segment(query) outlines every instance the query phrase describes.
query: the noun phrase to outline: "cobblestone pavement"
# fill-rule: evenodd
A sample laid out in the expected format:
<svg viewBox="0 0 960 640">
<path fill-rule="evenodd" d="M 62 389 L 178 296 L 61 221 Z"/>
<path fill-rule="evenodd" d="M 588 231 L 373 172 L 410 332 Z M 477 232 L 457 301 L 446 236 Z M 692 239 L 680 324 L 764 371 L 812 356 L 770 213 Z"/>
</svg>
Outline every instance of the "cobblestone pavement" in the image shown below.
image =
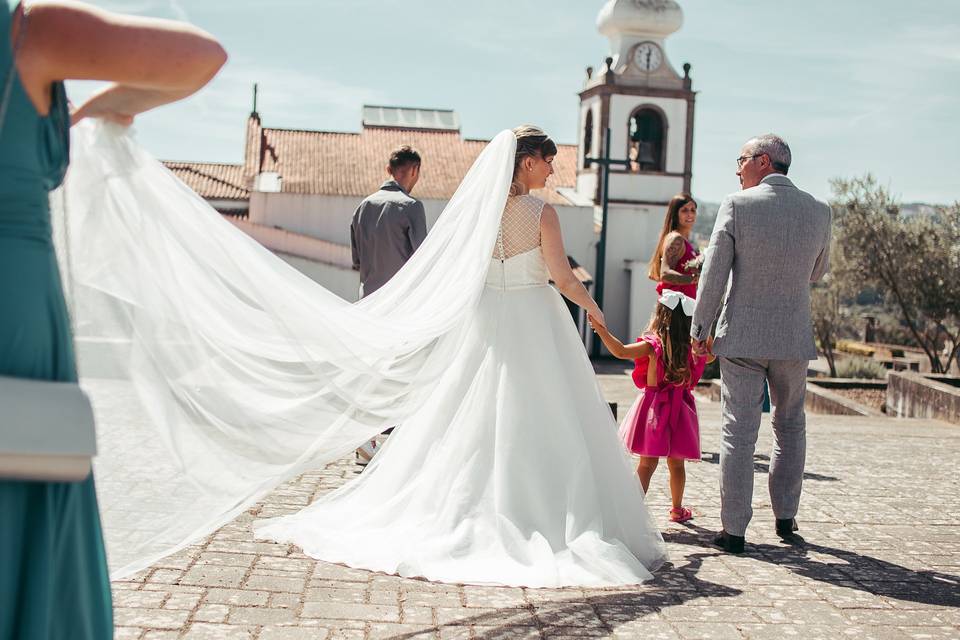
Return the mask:
<svg viewBox="0 0 960 640">
<path fill-rule="evenodd" d="M 292 546 L 253 541 L 251 521 L 297 510 L 357 472 L 351 460 L 344 460 L 281 487 L 262 502 L 197 545 L 165 559 L 132 578 L 114 583 L 116 636 L 120 640 L 225 639 L 286 640 L 620 638 L 667 639 L 818 638 L 960 638 L 960 427 L 925 421 L 809 416 L 807 471 L 799 520 L 806 546 L 788 547 L 776 539 L 764 481 L 771 444 L 769 427 L 762 429 L 755 465 L 755 518 L 747 535 L 749 548 L 743 556 L 724 555 L 708 545 L 709 533 L 718 528 L 718 404 L 700 402 L 704 461 L 688 466 L 687 502 L 697 517 L 686 526 L 667 523 L 668 499 L 665 469 L 655 474 L 648 501 L 667 541 L 672 562 L 659 571 L 653 581 L 638 587 L 594 590 L 573 589 L 547 590 L 446 585 L 365 572 L 314 561 Z M 602 375 L 603 392 L 625 412 L 635 392 L 625 375 Z"/>
</svg>

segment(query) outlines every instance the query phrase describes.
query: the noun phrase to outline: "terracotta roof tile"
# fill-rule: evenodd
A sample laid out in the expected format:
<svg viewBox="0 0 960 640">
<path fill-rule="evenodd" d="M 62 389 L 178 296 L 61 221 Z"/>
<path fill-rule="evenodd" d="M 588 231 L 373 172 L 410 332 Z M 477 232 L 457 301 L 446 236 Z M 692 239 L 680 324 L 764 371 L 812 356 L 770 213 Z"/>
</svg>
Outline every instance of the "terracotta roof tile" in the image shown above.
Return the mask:
<svg viewBox="0 0 960 640">
<path fill-rule="evenodd" d="M 176 176 L 204 198 L 234 200 L 245 200 L 249 198 L 249 191 L 246 187 L 246 182 L 243 165 L 218 163 L 198 162 L 185 162 L 163 161 L 164 165 L 173 172 Z"/>
<path fill-rule="evenodd" d="M 359 133 L 351 133 L 263 128 L 260 138 L 266 146 L 260 154 L 247 153 L 248 162 L 257 155 L 262 159 L 262 171 L 277 171 L 282 178 L 282 192 L 362 197 L 374 192 L 386 178 L 385 169 L 391 150 L 406 143 L 418 150 L 423 160 L 423 170 L 413 195 L 423 199 L 449 199 L 474 161 L 488 141 L 463 139 L 457 131 L 433 131 L 375 128 L 367 128 Z M 555 188 L 575 186 L 577 149 L 576 145 L 559 145 L 558 155 L 554 163 L 556 173 L 537 195 L 554 204 L 570 204 Z M 248 141 L 257 137 L 248 133 Z M 250 166 L 248 176 L 255 170 Z"/>
</svg>

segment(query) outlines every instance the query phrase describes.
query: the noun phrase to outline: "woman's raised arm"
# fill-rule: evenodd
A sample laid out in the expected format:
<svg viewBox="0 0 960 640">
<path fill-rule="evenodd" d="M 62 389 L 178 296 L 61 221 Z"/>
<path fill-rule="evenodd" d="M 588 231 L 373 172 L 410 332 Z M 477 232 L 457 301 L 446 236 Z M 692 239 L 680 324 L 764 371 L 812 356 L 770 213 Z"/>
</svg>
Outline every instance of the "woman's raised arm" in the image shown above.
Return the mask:
<svg viewBox="0 0 960 640">
<path fill-rule="evenodd" d="M 25 89 L 39 111 L 44 112 L 49 104 L 50 83 L 70 79 L 107 81 L 115 83 L 93 96 L 73 113 L 75 121 L 88 116 L 109 118 L 123 122 L 151 108 L 187 97 L 208 83 L 226 61 L 227 55 L 221 45 L 209 34 L 188 24 L 160 19 L 129 16 L 113 13 L 81 3 L 58 0 L 30 3 L 15 15 L 13 34 L 15 40 L 24 29 L 17 64 Z"/>
</svg>

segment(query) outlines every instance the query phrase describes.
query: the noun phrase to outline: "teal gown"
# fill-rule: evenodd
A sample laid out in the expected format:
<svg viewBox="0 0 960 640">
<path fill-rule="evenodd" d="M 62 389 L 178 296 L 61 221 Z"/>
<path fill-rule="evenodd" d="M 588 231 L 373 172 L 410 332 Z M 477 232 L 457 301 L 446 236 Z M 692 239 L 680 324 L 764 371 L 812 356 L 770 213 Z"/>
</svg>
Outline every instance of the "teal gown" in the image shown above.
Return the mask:
<svg viewBox="0 0 960 640">
<path fill-rule="evenodd" d="M 63 381 L 78 380 L 71 331 L 52 241 L 48 193 L 62 182 L 69 159 L 69 114 L 63 83 L 54 83 L 49 116 L 40 116 L 15 76 L 0 137 L 0 376 Z M 110 588 L 94 482 L 92 473 L 85 481 L 72 483 L 10 481 L 0 478 L 0 640 L 103 639 L 113 637 Z M 19 0 L 2 0 L 6 6 L 0 8 L 0 97 L 8 73 L 17 73 L 12 65 L 11 18 Z M 0 428 L 4 424 L 0 407 Z M 25 38 L 31 37 L 26 24 Z"/>
</svg>

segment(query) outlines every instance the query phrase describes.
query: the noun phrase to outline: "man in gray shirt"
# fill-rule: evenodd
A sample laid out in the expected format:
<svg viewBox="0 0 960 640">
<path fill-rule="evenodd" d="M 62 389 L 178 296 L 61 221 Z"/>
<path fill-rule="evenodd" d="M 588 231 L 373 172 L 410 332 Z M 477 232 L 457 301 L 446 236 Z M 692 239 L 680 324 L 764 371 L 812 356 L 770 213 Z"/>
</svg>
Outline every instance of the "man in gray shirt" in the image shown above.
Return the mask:
<svg viewBox="0 0 960 640">
<path fill-rule="evenodd" d="M 351 225 L 351 239 L 353 268 L 360 271 L 361 297 L 369 295 L 381 287 L 398 272 L 426 237 L 426 218 L 423 204 L 409 195 L 420 177 L 421 158 L 417 151 L 408 146 L 402 146 L 391 153 L 387 170 L 391 178 L 382 184 L 379 190 L 362 201 L 354 214 Z"/>
</svg>

